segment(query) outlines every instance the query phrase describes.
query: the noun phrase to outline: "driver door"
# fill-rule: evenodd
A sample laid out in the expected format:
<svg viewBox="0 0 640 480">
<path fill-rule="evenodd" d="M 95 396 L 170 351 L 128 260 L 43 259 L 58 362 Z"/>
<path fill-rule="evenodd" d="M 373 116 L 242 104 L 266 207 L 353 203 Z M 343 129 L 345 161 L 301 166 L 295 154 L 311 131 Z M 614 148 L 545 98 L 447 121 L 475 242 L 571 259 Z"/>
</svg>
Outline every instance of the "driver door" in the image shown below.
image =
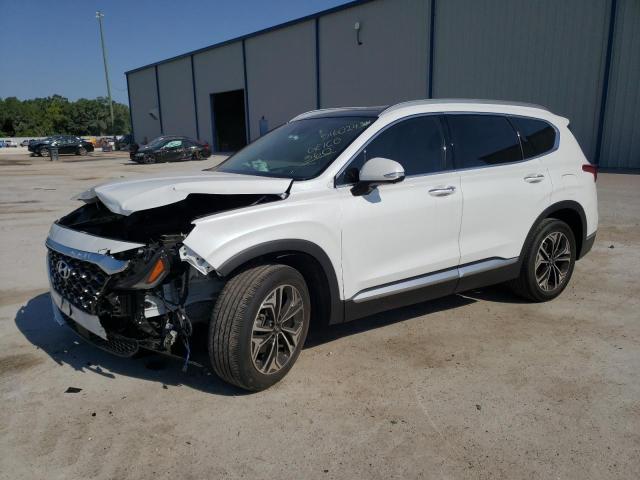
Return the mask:
<svg viewBox="0 0 640 480">
<path fill-rule="evenodd" d="M 441 121 L 437 115 L 427 115 L 399 121 L 377 135 L 353 160 L 344 172 L 336 178 L 338 193 L 343 196 L 342 239 L 342 255 L 344 298 L 361 304 L 365 315 L 381 309 L 368 308 L 362 298 L 383 298 L 389 307 L 400 293 L 416 289 L 426 301 L 429 294 L 419 287 L 437 284 L 438 296 L 453 292 L 457 278 L 456 268 L 459 262 L 460 253 L 458 239 L 461 224 L 462 202 L 459 174 L 448 167 Z M 375 157 L 382 157 L 397 161 L 404 167 L 406 177 L 402 182 L 377 186 L 369 195 L 355 196 L 350 191 L 356 170 L 367 160 Z M 438 272 L 451 269 L 443 274 Z"/>
</svg>

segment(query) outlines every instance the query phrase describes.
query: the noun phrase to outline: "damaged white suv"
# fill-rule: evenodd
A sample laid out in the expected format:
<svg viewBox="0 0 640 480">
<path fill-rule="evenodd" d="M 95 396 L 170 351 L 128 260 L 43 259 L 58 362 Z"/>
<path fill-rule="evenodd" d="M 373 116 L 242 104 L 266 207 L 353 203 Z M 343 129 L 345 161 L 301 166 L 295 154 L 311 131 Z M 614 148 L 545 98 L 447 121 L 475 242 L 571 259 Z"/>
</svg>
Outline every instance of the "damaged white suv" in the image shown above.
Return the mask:
<svg viewBox="0 0 640 480">
<path fill-rule="evenodd" d="M 78 196 L 86 204 L 54 223 L 47 238 L 49 274 L 56 318 L 102 348 L 122 356 L 133 356 L 140 348 L 188 357 L 194 324 L 206 323 L 209 355 L 213 368 L 222 379 L 248 390 L 265 389 L 286 375 L 299 355 L 311 323 L 336 324 L 384 310 L 495 283 L 509 282 L 517 293 L 533 301 L 548 301 L 561 293 L 571 277 L 575 262 L 592 247 L 597 227 L 596 168 L 587 162 L 565 119 L 537 106 L 483 101 L 435 100 L 402 103 L 388 108 L 348 108 L 320 110 L 302 114 L 241 150 L 217 167 L 196 175 L 125 181 L 98 186 Z"/>
</svg>

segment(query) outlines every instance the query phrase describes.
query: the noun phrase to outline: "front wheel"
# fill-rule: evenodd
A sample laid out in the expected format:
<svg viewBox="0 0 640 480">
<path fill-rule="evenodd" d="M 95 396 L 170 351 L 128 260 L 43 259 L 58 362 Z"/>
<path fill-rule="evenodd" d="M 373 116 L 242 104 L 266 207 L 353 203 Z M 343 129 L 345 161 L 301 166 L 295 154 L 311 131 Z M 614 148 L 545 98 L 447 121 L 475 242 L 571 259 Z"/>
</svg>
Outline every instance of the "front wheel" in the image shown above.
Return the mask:
<svg viewBox="0 0 640 480">
<path fill-rule="evenodd" d="M 281 380 L 293 366 L 305 342 L 310 320 L 310 296 L 304 279 L 298 271 L 286 265 L 275 264 L 258 266 L 244 271 L 234 277 L 225 285 L 215 305 L 210 324 L 208 349 L 213 369 L 220 378 L 244 389 L 254 391 L 264 390 Z"/>
<path fill-rule="evenodd" d="M 576 256 L 576 243 L 574 234 L 567 224 L 557 219 L 549 218 L 542 221 L 535 231 L 525 251 L 520 276 L 509 285 L 516 294 L 533 301 L 540 302 L 554 299 L 565 289 L 572 275 L 574 269 Z"/>
<path fill-rule="evenodd" d="M 82 156 L 87 155 L 87 150 L 86 148 L 81 146 L 81 147 L 78 148 L 76 152 L 76 155 Z"/>
<path fill-rule="evenodd" d="M 156 161 L 155 157 L 151 154 L 145 154 L 142 159 L 142 163 L 145 164 L 151 164 L 156 163 Z"/>
<path fill-rule="evenodd" d="M 39 155 L 42 157 L 48 157 L 50 156 L 50 152 L 48 148 L 41 148 L 39 151 Z"/>
</svg>

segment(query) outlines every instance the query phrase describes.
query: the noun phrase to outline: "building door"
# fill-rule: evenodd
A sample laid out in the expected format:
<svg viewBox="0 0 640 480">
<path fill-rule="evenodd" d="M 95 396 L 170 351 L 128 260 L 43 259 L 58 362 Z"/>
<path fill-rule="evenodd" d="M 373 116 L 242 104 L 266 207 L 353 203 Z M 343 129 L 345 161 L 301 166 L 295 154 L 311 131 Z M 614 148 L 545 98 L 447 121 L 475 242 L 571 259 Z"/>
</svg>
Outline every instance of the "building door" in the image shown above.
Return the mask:
<svg viewBox="0 0 640 480">
<path fill-rule="evenodd" d="M 211 107 L 213 138 L 213 150 L 217 152 L 234 152 L 244 147 L 247 143 L 245 112 L 245 100 L 244 89 L 211 94 Z"/>
</svg>

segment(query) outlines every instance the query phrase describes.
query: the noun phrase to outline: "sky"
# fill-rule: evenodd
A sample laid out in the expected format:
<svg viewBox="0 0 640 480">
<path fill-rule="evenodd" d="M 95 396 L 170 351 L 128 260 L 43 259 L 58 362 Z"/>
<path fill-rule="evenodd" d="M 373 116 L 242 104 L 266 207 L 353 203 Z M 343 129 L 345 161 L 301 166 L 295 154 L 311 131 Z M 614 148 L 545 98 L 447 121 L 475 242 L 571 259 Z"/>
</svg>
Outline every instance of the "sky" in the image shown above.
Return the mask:
<svg viewBox="0 0 640 480">
<path fill-rule="evenodd" d="M 72 100 L 107 96 L 96 11 L 101 10 L 104 14 L 103 22 L 113 100 L 127 104 L 126 80 L 124 72 L 144 65 L 291 20 L 348 2 L 347 0 L 153 0 L 0 0 L 1 23 L 0 32 L 0 98 L 15 96 L 22 100 L 59 94 Z"/>
</svg>

